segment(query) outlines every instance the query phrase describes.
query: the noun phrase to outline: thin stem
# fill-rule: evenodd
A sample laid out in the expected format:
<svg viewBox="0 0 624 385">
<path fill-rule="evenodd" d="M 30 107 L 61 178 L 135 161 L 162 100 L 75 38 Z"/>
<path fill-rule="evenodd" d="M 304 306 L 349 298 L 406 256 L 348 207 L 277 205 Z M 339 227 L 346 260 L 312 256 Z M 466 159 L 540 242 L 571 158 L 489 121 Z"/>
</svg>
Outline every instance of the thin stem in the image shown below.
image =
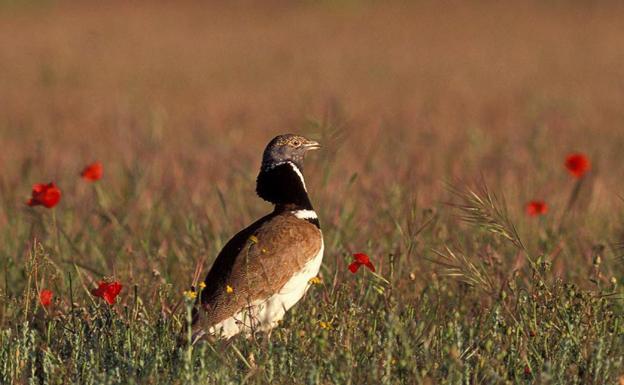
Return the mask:
<svg viewBox="0 0 624 385">
<path fill-rule="evenodd" d="M 57 256 L 60 258 L 61 254 L 60 238 L 58 222 L 56 213 L 56 209 L 52 208 L 52 218 L 54 230 L 55 238 L 55 244 Z"/>
<path fill-rule="evenodd" d="M 565 220 L 570 212 L 571 212 L 575 204 L 578 199 L 581 188 L 585 178 L 579 178 L 575 183 L 572 189 L 566 205 L 565 209 L 560 218 L 559 223 L 557 228 L 557 232 L 561 234 L 564 224 Z"/>
</svg>

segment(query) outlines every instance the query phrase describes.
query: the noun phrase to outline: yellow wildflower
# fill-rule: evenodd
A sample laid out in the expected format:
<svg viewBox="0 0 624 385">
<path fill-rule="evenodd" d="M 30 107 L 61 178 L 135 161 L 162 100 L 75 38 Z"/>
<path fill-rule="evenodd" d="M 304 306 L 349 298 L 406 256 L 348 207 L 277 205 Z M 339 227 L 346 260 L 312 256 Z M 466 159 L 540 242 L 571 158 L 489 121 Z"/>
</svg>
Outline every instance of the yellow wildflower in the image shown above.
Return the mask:
<svg viewBox="0 0 624 385">
<path fill-rule="evenodd" d="M 310 279 L 308 280 L 309 284 L 314 285 L 320 284 L 322 282 L 320 277 L 317 276 Z"/>
<path fill-rule="evenodd" d="M 319 327 L 323 329 L 329 330 L 333 328 L 332 327 L 331 322 L 320 321 L 319 323 Z"/>
<path fill-rule="evenodd" d="M 230 285 L 226 285 L 226 291 L 229 295 L 230 294 L 234 292 L 234 290 Z"/>
<path fill-rule="evenodd" d="M 184 291 L 184 295 L 188 300 L 192 300 L 196 298 L 197 294 L 196 292 L 189 290 L 188 291 Z"/>
<path fill-rule="evenodd" d="M 201 289 L 204 289 L 206 286 L 205 282 L 201 282 L 199 285 L 200 290 Z"/>
</svg>

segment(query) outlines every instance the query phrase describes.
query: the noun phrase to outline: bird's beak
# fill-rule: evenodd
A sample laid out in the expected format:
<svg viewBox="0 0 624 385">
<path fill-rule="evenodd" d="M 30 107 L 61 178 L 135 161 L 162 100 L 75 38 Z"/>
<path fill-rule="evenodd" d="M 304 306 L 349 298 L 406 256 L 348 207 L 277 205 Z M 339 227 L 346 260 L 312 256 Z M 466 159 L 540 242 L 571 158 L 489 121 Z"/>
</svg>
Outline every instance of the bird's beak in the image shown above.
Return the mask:
<svg viewBox="0 0 624 385">
<path fill-rule="evenodd" d="M 304 148 L 307 150 L 316 150 L 321 148 L 321 146 L 318 142 L 310 140 L 309 140 L 304 144 Z"/>
</svg>

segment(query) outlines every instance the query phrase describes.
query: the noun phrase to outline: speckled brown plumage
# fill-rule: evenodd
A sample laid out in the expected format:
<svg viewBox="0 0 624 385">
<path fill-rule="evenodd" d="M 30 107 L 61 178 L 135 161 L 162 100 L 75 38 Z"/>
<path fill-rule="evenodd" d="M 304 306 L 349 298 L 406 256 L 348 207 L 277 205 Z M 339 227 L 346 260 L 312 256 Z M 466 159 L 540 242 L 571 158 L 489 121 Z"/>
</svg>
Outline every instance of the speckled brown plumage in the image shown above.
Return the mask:
<svg viewBox="0 0 624 385">
<path fill-rule="evenodd" d="M 206 329 L 233 315 L 256 300 L 263 300 L 275 293 L 296 273 L 319 252 L 321 245 L 321 233 L 315 225 L 296 217 L 288 211 L 273 213 L 261 219 L 239 233 L 230 240 L 219 255 L 205 281 L 207 286 L 201 296 L 201 312 L 197 313 L 194 329 Z M 232 289 L 231 294 L 226 290 L 229 285 Z"/>
</svg>

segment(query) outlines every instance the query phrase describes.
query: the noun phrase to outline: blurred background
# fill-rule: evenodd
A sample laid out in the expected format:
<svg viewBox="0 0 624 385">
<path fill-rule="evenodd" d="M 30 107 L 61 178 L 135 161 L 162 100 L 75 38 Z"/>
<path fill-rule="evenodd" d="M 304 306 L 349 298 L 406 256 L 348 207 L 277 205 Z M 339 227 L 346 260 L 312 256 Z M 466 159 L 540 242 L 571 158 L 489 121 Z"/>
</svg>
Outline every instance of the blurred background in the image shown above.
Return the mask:
<svg viewBox="0 0 624 385">
<path fill-rule="evenodd" d="M 0 8 L 0 144 L 1 193 L 0 226 L 5 227 L 5 256 L 14 259 L 26 251 L 33 232 L 38 235 L 34 219 L 44 211 L 24 207 L 33 183 L 55 181 L 65 194 L 57 210 L 74 248 L 92 256 L 100 243 L 99 272 L 121 269 L 111 261 L 121 250 L 140 251 L 147 256 L 176 254 L 171 263 L 187 258 L 181 277 L 188 275 L 198 257 L 212 258 L 227 236 L 270 208 L 254 196 L 254 182 L 264 145 L 276 134 L 295 131 L 322 141 L 326 149 L 307 160 L 306 176 L 313 200 L 332 232 L 351 231 L 335 240 L 335 256 L 357 245 L 382 250 L 375 235 L 396 233 L 395 221 L 413 207 L 437 209 L 449 198 L 445 185 L 486 180 L 492 190 L 505 196 L 513 216 L 524 221 L 524 203 L 531 199 L 544 199 L 550 204 L 553 223 L 563 209 L 573 183 L 562 165 L 567 154 L 576 150 L 589 154 L 594 168 L 582 202 L 593 218 L 581 218 L 578 229 L 600 239 L 620 234 L 618 215 L 624 170 L 624 27 L 624 4 L 619 2 L 549 1 L 512 2 L 403 1 L 191 2 L 2 2 Z M 94 159 L 103 162 L 106 173 L 93 197 L 77 173 Z M 192 239 L 195 224 L 221 235 L 203 243 Z M 120 240 L 110 218 L 122 224 L 129 235 Z M 80 231 L 85 225 L 102 236 L 97 242 Z M 148 268 L 130 260 L 128 267 Z M 343 221 L 346 217 L 356 226 L 347 227 Z M 103 212 L 89 217 L 95 206 Z"/>
</svg>

